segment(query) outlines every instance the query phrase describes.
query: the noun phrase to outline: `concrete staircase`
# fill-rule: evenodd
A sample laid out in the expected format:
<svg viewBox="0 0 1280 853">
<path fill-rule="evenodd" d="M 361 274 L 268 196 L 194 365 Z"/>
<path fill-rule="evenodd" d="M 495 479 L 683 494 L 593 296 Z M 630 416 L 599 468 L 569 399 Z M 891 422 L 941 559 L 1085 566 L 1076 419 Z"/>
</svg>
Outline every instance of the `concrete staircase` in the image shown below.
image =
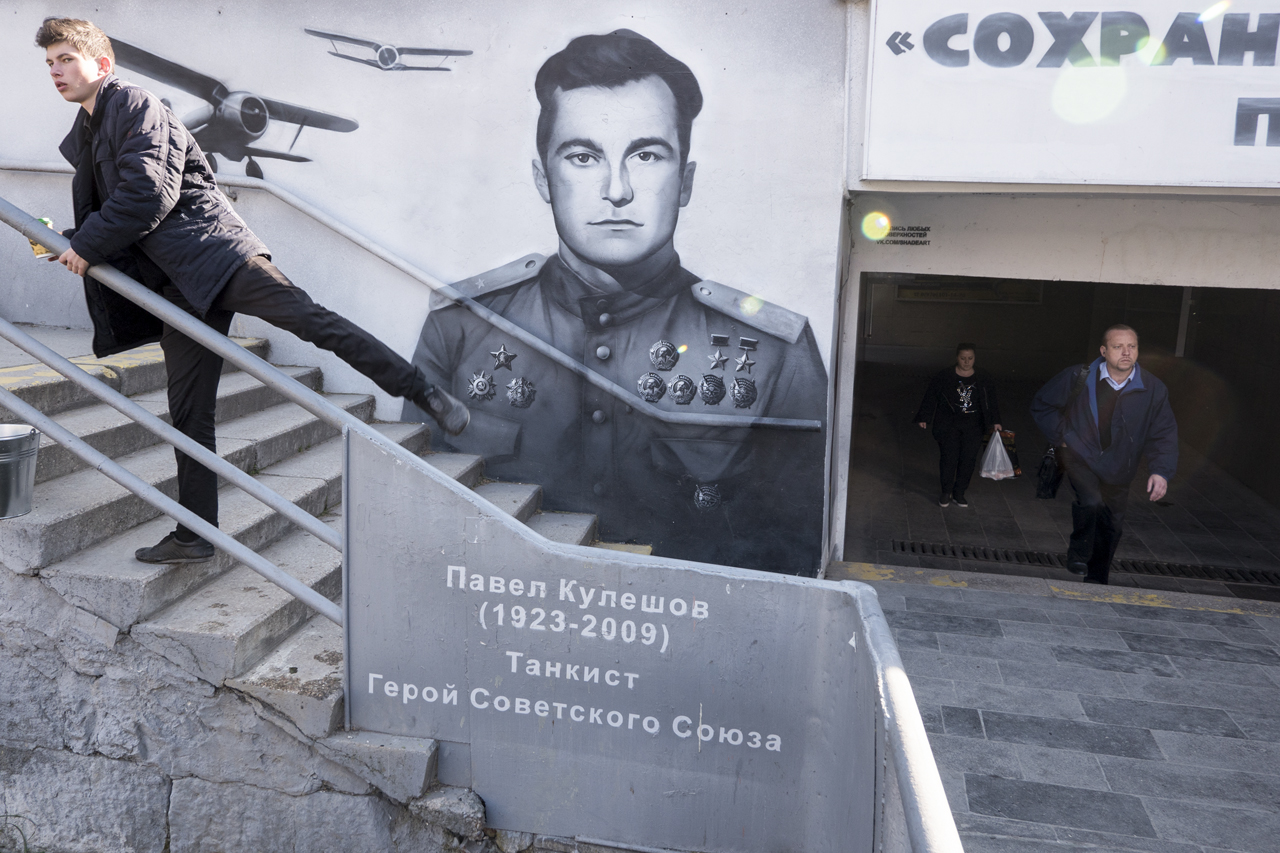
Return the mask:
<svg viewBox="0 0 1280 853">
<path fill-rule="evenodd" d="M 0 523 L 0 560 L 14 572 L 36 576 L 72 604 L 106 622 L 210 685 L 235 689 L 262 703 L 287 731 L 316 746 L 401 802 L 420 796 L 434 780 L 434 742 L 336 733 L 342 722 L 343 630 L 220 551 L 210 563 L 150 566 L 134 560 L 134 549 L 158 542 L 174 522 L 46 438 L 41 443 L 33 508 L 29 514 Z M 334 429 L 246 375 L 230 369 L 220 384 L 217 410 L 219 455 L 332 526 L 341 521 L 341 438 Z M 0 368 L 0 382 L 157 488 L 174 497 L 176 473 L 172 447 L 39 364 Z M 341 596 L 341 554 L 238 490 L 224 485 L 220 495 L 220 528 L 333 601 Z M 391 423 L 374 427 L 551 540 L 592 545 L 597 529 L 594 515 L 540 511 L 541 488 L 536 485 L 484 481 L 482 457 L 430 452 L 428 425 Z M 75 359 L 152 412 L 167 419 L 163 358 L 156 345 L 108 359 Z M 332 403 L 368 422 L 374 411 L 373 398 L 364 395 L 326 394 Z M 317 368 L 283 367 L 294 378 L 319 392 L 323 378 Z M 265 357 L 265 341 L 240 340 L 243 346 Z M 394 762 L 379 759 L 394 741 Z"/>
</svg>

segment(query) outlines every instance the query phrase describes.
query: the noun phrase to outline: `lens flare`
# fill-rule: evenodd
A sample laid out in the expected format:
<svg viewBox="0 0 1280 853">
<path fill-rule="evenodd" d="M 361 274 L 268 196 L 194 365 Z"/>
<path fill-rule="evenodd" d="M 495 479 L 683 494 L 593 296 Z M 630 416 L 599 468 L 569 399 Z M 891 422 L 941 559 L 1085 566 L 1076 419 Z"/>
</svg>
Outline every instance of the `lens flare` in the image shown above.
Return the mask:
<svg viewBox="0 0 1280 853">
<path fill-rule="evenodd" d="M 1138 41 L 1136 55 L 1148 65 L 1154 66 L 1162 63 L 1167 55 L 1167 49 L 1162 41 L 1150 36 Z"/>
<path fill-rule="evenodd" d="M 753 316 L 759 312 L 764 305 L 764 300 L 756 296 L 745 296 L 740 302 L 740 307 L 743 313 L 748 316 Z"/>
<path fill-rule="evenodd" d="M 1089 124 L 1103 120 L 1114 112 L 1124 100 L 1127 90 L 1126 71 L 1121 67 L 1116 66 L 1083 68 L 1067 65 L 1059 74 L 1051 95 L 1051 103 L 1054 113 L 1064 120 L 1073 124 Z"/>
<path fill-rule="evenodd" d="M 679 354 L 684 354 L 688 350 L 688 346 L 683 344 L 676 348 Z"/>
<path fill-rule="evenodd" d="M 889 233 L 891 226 L 890 218 L 885 213 L 874 211 L 865 215 L 862 220 L 861 227 L 862 233 L 869 239 L 875 241 L 883 240 Z"/>
<path fill-rule="evenodd" d="M 1232 4 L 1232 0 L 1221 0 L 1208 8 L 1198 16 L 1197 21 L 1200 23 L 1204 23 L 1214 19 L 1227 10 Z"/>
</svg>

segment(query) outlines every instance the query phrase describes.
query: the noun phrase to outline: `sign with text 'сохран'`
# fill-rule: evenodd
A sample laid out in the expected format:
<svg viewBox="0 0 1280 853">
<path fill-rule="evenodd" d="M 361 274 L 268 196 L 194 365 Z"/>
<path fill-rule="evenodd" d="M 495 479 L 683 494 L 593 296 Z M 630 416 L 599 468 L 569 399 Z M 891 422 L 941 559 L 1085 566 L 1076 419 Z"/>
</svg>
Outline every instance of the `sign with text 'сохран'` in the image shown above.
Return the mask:
<svg viewBox="0 0 1280 853">
<path fill-rule="evenodd" d="M 875 774 L 874 676 L 862 638 L 862 620 L 855 597 L 840 584 L 709 567 L 548 542 L 497 514 L 462 487 L 405 463 L 358 435 L 349 435 L 345 484 L 348 707 L 351 728 L 440 740 L 442 762 L 466 762 L 470 784 L 485 802 L 489 827 L 652 847 L 705 851 L 845 850 L 870 845 Z M 458 779 L 458 766 L 440 770 Z"/>
<path fill-rule="evenodd" d="M 1280 2 L 1273 0 L 1204 1 L 1185 6 L 1165 0 L 1134 0 L 1086 11 L 1028 0 L 920 0 L 910 3 L 876 2 L 870 48 L 864 179 L 1177 186 L 1274 186 L 1280 158 L 1280 69 L 1275 65 L 1280 34 Z"/>
</svg>

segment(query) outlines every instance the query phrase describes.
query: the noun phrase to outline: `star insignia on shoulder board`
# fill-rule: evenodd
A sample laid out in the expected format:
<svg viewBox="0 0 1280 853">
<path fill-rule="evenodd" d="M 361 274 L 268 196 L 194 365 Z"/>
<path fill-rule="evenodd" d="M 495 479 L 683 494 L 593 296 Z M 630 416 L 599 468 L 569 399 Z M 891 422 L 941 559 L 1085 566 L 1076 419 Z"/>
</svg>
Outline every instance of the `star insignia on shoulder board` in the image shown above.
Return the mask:
<svg viewBox="0 0 1280 853">
<path fill-rule="evenodd" d="M 749 359 L 749 352 L 744 352 L 740 357 L 734 360 L 736 367 L 734 372 L 740 372 L 744 370 L 750 374 L 751 372 L 751 368 L 757 363 Z"/>
<path fill-rule="evenodd" d="M 510 352 L 505 349 L 505 344 L 503 344 L 498 351 L 490 352 L 495 359 L 495 370 L 503 368 L 511 370 L 511 362 L 518 356 L 514 353 Z"/>
<path fill-rule="evenodd" d="M 712 369 L 722 369 L 730 358 L 724 355 L 718 348 L 713 355 L 707 356 L 712 363 Z"/>
</svg>

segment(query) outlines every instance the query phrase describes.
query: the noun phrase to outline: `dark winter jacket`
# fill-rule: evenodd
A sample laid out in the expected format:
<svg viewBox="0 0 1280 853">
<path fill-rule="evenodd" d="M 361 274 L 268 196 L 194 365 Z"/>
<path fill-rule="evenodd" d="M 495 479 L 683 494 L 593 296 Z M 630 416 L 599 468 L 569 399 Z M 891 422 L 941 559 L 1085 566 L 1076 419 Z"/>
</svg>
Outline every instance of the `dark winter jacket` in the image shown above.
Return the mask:
<svg viewBox="0 0 1280 853">
<path fill-rule="evenodd" d="M 931 380 L 922 402 L 913 419 L 917 423 L 929 423 L 935 435 L 952 427 L 964 416 L 954 413 L 946 393 L 948 388 L 963 380 L 971 381 L 975 386 L 974 402 L 984 432 L 993 428 L 995 424 L 1002 424 L 994 382 L 986 372 L 976 368 L 972 377 L 960 377 L 953 366 L 938 372 Z"/>
<path fill-rule="evenodd" d="M 1041 430 L 1055 446 L 1065 443 L 1102 481 L 1114 485 L 1128 484 L 1135 477 L 1141 458 L 1146 457 L 1149 472 L 1171 481 L 1176 471 L 1178 455 L 1177 425 L 1168 400 L 1168 389 L 1157 377 L 1139 368 L 1119 393 L 1111 423 L 1111 441 L 1108 449 L 1102 451 L 1099 431 L 1096 392 L 1102 358 L 1098 358 L 1089 366 L 1083 390 L 1068 404 L 1072 380 L 1082 366 L 1077 365 L 1062 371 L 1037 392 L 1031 406 L 1031 414 Z"/>
<path fill-rule="evenodd" d="M 151 93 L 108 74 L 100 86 L 92 116 L 82 109 L 59 149 L 76 170 L 72 188 L 76 229 L 66 232 L 76 253 L 92 265 L 110 263 L 157 292 L 170 281 L 201 315 L 205 314 L 232 274 L 249 259 L 269 252 L 227 203 L 200 148 L 182 123 Z M 85 278 L 86 301 L 95 326 L 94 352 L 101 356 L 159 339 L 160 322 L 90 278 Z"/>
</svg>

